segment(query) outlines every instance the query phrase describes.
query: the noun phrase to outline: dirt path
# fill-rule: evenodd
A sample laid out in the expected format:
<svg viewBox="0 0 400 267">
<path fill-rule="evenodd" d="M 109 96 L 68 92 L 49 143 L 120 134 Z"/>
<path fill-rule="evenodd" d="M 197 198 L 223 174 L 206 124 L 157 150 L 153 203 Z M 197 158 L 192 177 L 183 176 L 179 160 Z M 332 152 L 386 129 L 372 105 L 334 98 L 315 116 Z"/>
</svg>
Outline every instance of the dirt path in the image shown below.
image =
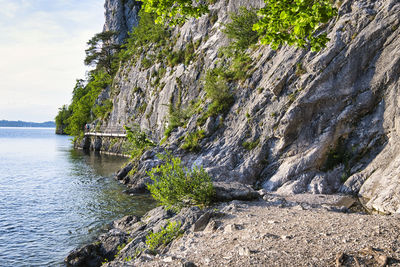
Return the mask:
<svg viewBox="0 0 400 267">
<path fill-rule="evenodd" d="M 322 203 L 315 204 L 315 201 L 308 201 L 303 199 L 302 203 L 290 202 L 290 198 L 266 197 L 267 201 L 244 202 L 236 201 L 217 207 L 223 215 L 212 218 L 204 231 L 187 233 L 172 243 L 168 252 L 154 257 L 147 255 L 142 256 L 138 265 L 143 266 L 284 266 L 383 266 L 387 264 L 391 266 L 400 266 L 400 216 L 367 215 L 358 213 L 344 213 Z M 146 263 L 146 259 L 152 260 Z"/>
</svg>

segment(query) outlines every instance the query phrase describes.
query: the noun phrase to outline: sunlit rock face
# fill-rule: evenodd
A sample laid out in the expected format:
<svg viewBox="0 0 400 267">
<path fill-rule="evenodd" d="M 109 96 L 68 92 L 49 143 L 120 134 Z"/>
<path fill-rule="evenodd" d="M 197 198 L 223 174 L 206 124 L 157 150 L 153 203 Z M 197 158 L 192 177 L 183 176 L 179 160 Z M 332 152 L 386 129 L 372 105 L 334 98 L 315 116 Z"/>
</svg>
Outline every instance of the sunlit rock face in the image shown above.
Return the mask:
<svg viewBox="0 0 400 267">
<path fill-rule="evenodd" d="M 317 53 L 285 46 L 274 52 L 267 46 L 257 46 L 247 50 L 253 61 L 246 80 L 227 83 L 235 97 L 235 102 L 226 116 L 211 116 L 202 127 L 195 123 L 202 114 L 194 113 L 183 126 L 175 129 L 163 145 L 181 157 L 186 165 L 202 165 L 218 181 L 234 181 L 258 186 L 270 191 L 286 194 L 309 192 L 314 193 L 333 193 L 340 192 L 359 195 L 365 198 L 367 207 L 384 212 L 400 212 L 400 138 L 399 134 L 400 46 L 400 4 L 398 0 L 368 1 L 344 0 L 339 9 L 339 15 L 323 28 L 330 40 L 326 48 Z M 114 107 L 109 117 L 102 122 L 102 127 L 114 128 L 137 123 L 155 142 L 162 140 L 169 118 L 169 105 L 181 102 L 181 109 L 185 110 L 193 101 L 204 99 L 202 109 L 206 110 L 209 100 L 205 99 L 204 78 L 206 71 L 220 65 L 218 50 L 230 42 L 221 29 L 229 20 L 229 12 L 238 12 L 239 6 L 260 7 L 264 2 L 255 0 L 227 1 L 216 1 L 210 8 L 210 13 L 196 20 L 192 19 L 174 30 L 171 38 L 176 38 L 172 51 L 184 51 L 190 43 L 196 43 L 193 60 L 168 67 L 157 61 L 148 68 L 143 68 L 141 62 L 156 50 L 145 51 L 135 60 L 121 66 L 117 74 L 110 93 Z M 106 0 L 106 29 L 119 30 L 118 41 L 123 40 L 130 28 L 138 22 L 137 11 L 140 7 L 133 1 L 118 1 Z M 189 152 L 180 148 L 186 135 L 202 129 L 207 134 L 199 143 L 199 152 Z M 142 167 L 131 180 L 133 184 L 143 176 L 146 168 Z M 158 160 L 155 156 L 145 158 L 139 167 Z M 166 73 L 161 77 L 156 76 L 163 68 Z M 250 147 L 243 144 L 255 144 Z"/>
<path fill-rule="evenodd" d="M 139 20 L 138 13 L 140 9 L 141 4 L 139 2 L 132 0 L 106 0 L 104 5 L 105 9 L 105 24 L 103 30 L 106 31 L 114 31 L 119 34 L 115 37 L 115 41 L 121 45 L 125 39 L 128 35 L 132 28 L 137 26 Z"/>
</svg>

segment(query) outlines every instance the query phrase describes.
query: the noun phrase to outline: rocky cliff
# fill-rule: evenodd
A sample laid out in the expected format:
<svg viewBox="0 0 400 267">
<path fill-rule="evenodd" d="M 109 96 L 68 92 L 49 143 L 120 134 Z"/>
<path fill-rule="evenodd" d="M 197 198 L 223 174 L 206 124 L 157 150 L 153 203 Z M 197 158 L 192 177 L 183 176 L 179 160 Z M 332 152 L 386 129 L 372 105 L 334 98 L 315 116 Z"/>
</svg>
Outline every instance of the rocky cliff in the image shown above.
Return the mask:
<svg viewBox="0 0 400 267">
<path fill-rule="evenodd" d="M 127 37 L 132 28 L 137 26 L 139 20 L 138 13 L 140 9 L 141 3 L 133 0 L 114 1 L 116 0 L 106 0 L 104 5 L 105 11 L 105 23 L 102 31 L 114 31 L 118 34 L 114 37 L 117 44 L 122 44 Z"/>
<path fill-rule="evenodd" d="M 400 118 L 398 105 L 400 85 L 400 4 L 398 0 L 360 1 L 353 0 L 336 1 L 339 8 L 338 16 L 323 28 L 330 40 L 326 48 L 318 53 L 286 46 L 275 51 L 266 46 L 255 45 L 247 50 L 251 60 L 244 70 L 245 78 L 227 80 L 226 84 L 235 101 L 224 114 L 204 116 L 211 104 L 204 89 L 207 70 L 226 67 L 230 60 L 221 56 L 221 49 L 231 42 L 221 30 L 229 20 L 229 13 L 238 11 L 241 6 L 258 8 L 264 3 L 260 0 L 220 0 L 211 6 L 210 13 L 196 20 L 192 19 L 179 27 L 172 29 L 169 45 L 170 53 L 186 53 L 186 58 L 177 64 L 169 64 L 164 58 L 163 47 L 149 45 L 141 50 L 138 55 L 122 64 L 114 80 L 110 93 L 113 103 L 113 109 L 108 118 L 101 122 L 103 128 L 113 128 L 136 124 L 154 141 L 160 144 L 152 151 L 159 151 L 160 147 L 169 149 L 182 158 L 186 165 L 202 165 L 218 181 L 236 181 L 283 194 L 300 193 L 341 193 L 360 195 L 368 208 L 387 213 L 400 213 L 400 207 Z M 119 31 L 118 41 L 122 42 L 130 28 L 137 25 L 139 5 L 134 1 L 106 0 L 106 23 L 104 28 Z M 137 171 L 134 177 L 125 178 L 126 183 L 136 185 L 142 181 L 146 170 L 158 162 L 154 152 L 149 151 L 135 164 Z M 171 114 L 174 110 L 186 115 L 178 125 L 164 138 L 165 131 L 171 124 Z M 195 139 L 199 142 L 195 149 L 184 149 L 182 143 Z"/>
</svg>

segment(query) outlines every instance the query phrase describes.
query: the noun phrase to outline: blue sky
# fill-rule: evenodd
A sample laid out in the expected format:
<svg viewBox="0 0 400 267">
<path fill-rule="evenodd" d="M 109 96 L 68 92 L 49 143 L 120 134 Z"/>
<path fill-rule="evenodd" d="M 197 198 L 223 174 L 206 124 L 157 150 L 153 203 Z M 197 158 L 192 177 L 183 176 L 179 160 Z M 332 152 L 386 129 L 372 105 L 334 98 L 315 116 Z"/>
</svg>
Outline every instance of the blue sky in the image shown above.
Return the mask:
<svg viewBox="0 0 400 267">
<path fill-rule="evenodd" d="M 87 69 L 83 62 L 85 56 L 86 42 L 96 33 L 101 32 L 104 21 L 104 0 L 0 0 L 0 119 L 33 121 L 40 122 L 54 119 L 59 107 L 70 102 L 72 92 L 76 79 L 85 77 Z"/>
</svg>

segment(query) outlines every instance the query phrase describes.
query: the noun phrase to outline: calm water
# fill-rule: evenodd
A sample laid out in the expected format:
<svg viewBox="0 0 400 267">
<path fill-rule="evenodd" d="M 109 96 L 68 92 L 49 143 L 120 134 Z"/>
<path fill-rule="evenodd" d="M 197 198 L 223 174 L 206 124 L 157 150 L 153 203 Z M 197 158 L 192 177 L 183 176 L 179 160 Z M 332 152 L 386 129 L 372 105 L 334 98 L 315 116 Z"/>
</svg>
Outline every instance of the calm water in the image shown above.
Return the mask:
<svg viewBox="0 0 400 267">
<path fill-rule="evenodd" d="M 53 129 L 11 128 L 0 128 L 0 266 L 61 266 L 65 256 L 74 248 L 90 241 L 103 230 L 108 223 L 127 214 L 142 214 L 154 205 L 148 197 L 134 197 L 121 193 L 125 188 L 113 179 L 112 174 L 128 159 L 101 155 L 86 155 L 81 152 L 73 150 L 69 137 L 55 135 Z"/>
</svg>

